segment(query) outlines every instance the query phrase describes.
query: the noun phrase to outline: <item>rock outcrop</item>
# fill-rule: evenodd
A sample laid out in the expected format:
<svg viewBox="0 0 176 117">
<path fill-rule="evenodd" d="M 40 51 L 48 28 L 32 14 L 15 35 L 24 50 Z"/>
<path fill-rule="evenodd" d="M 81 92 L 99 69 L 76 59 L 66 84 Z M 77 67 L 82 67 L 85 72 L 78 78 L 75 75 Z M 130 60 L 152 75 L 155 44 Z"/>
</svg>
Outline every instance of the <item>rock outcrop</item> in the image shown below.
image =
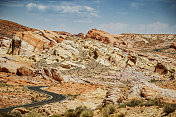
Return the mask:
<svg viewBox="0 0 176 117">
<path fill-rule="evenodd" d="M 93 29 L 89 31 L 88 31 L 85 37 L 86 38 L 90 38 L 95 39 L 104 43 L 107 44 L 111 43 L 111 44 L 116 40 L 113 36 L 113 35 L 110 34 L 101 30 Z"/>
<path fill-rule="evenodd" d="M 8 50 L 7 54 L 18 55 L 20 55 L 21 49 L 21 40 L 19 38 L 15 37 L 13 38 L 15 39 L 12 39 L 10 46 Z"/>
<path fill-rule="evenodd" d="M 106 44 L 111 44 L 116 47 L 120 47 L 130 49 L 136 50 L 141 49 L 152 49 L 160 47 L 161 48 L 167 47 L 171 45 L 173 43 L 173 46 L 171 47 L 174 47 L 174 43 L 173 42 L 176 41 L 176 35 L 170 34 L 141 34 L 129 33 L 125 33 L 117 35 L 113 35 L 103 31 L 101 30 L 93 29 L 87 32 L 89 33 L 86 34 L 86 38 L 90 38 L 98 40 Z"/>
<path fill-rule="evenodd" d="M 33 74 L 33 70 L 29 69 L 31 68 L 25 67 L 20 67 L 19 69 L 18 67 L 16 74 L 20 76 L 32 76 Z"/>
<path fill-rule="evenodd" d="M 62 83 L 60 82 L 64 80 L 63 79 L 61 73 L 62 72 L 60 72 L 56 69 L 51 69 L 51 73 L 53 78 L 54 79 L 59 82 Z M 44 73 L 49 74 L 47 72 Z"/>
<path fill-rule="evenodd" d="M 161 51 L 165 54 L 169 53 L 171 56 L 174 55 L 176 35 L 160 34 L 128 34 L 112 35 L 103 31 L 95 29 L 89 30 L 86 36 L 82 33 L 71 35 L 70 33 L 44 30 L 29 30 L 15 31 L 16 37 L 12 39 L 5 36 L 0 36 L 0 80 L 4 83 L 9 82 L 13 84 L 49 86 L 48 90 L 58 93 L 67 95 L 72 100 L 67 100 L 61 104 L 57 103 L 47 105 L 39 109 L 40 112 L 47 112 L 51 115 L 60 109 L 63 113 L 62 106 L 65 109 L 74 109 L 78 106 L 82 105 L 90 108 L 95 109 L 102 104 L 104 106 L 108 104 L 115 104 L 122 103 L 133 100 L 148 100 L 156 98 L 163 102 L 170 103 L 176 103 L 176 93 L 175 89 L 176 71 L 176 62 L 174 57 L 166 56 L 156 53 Z M 161 49 L 153 49 L 157 47 L 161 45 Z M 172 53 L 170 53 L 165 49 L 169 48 Z M 14 56 L 6 54 L 7 51 Z M 92 89 L 87 92 L 88 88 Z"/>
<path fill-rule="evenodd" d="M 69 36 L 69 37 L 73 35 L 68 32 L 60 31 L 52 31 L 59 35 L 62 35 Z"/>
<path fill-rule="evenodd" d="M 176 49 L 176 41 L 172 43 L 171 48 L 172 48 Z"/>
</svg>

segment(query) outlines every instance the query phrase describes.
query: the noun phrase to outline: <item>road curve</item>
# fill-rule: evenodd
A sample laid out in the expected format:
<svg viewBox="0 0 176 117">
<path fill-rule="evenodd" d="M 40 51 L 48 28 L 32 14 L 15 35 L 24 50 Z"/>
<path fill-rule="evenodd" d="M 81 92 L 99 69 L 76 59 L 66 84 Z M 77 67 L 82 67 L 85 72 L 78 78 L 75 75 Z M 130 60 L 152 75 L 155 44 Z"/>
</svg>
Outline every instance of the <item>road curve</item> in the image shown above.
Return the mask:
<svg viewBox="0 0 176 117">
<path fill-rule="evenodd" d="M 40 106 L 46 104 L 55 102 L 59 102 L 67 98 L 63 95 L 62 94 L 58 94 L 44 90 L 40 89 L 48 86 L 31 86 L 27 88 L 38 92 L 47 94 L 48 95 L 52 96 L 52 98 L 47 100 L 36 102 L 29 104 L 22 105 L 9 107 L 7 108 L 0 109 L 0 113 L 5 112 L 7 112 L 13 110 L 14 108 L 23 107 L 33 107 Z"/>
</svg>

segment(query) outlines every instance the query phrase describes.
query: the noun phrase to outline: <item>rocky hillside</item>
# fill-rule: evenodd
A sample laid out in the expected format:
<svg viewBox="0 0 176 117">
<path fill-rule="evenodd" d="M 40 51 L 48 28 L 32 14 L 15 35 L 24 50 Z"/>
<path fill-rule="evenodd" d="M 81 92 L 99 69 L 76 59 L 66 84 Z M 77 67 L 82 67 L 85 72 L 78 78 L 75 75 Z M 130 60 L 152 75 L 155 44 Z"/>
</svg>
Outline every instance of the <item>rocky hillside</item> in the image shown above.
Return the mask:
<svg viewBox="0 0 176 117">
<path fill-rule="evenodd" d="M 0 50 L 0 83 L 6 87 L 2 93 L 0 100 L 6 100 L 7 104 L 3 106 L 9 106 L 9 99 L 8 93 L 2 94 L 9 88 L 11 91 L 16 85 L 25 86 L 48 86 L 45 90 L 61 94 L 66 95 L 67 99 L 63 101 L 44 105 L 40 107 L 31 108 L 25 113 L 20 113 L 24 116 L 31 116 L 29 112 L 35 112 L 43 116 L 50 116 L 54 115 L 63 116 L 79 114 L 90 113 L 90 117 L 95 116 L 95 117 L 122 116 L 129 116 L 140 117 L 167 116 L 174 117 L 176 113 L 176 62 L 174 57 L 175 49 L 175 35 L 171 35 L 129 34 L 112 35 L 106 32 L 95 29 L 89 30 L 86 36 L 82 33 L 76 35 L 72 35 L 66 32 L 42 30 L 17 32 L 13 39 L 5 37 L 1 37 Z M 22 104 L 20 102 L 16 102 L 17 97 L 14 102 L 12 100 L 12 105 Z M 159 45 L 166 48 L 152 50 L 158 47 Z M 24 98 L 27 102 L 31 102 L 33 98 L 32 99 Z M 26 96 L 20 93 L 21 98 Z M 12 85 L 11 89 L 8 85 Z"/>
<path fill-rule="evenodd" d="M 26 27 L 16 23 L 9 21 L 4 20 L 0 20 L 0 47 L 3 47 L 0 49 L 3 49 L 4 53 L 8 53 L 10 54 L 12 49 L 10 45 L 11 45 L 12 39 L 19 40 L 18 43 L 19 41 L 21 48 L 19 51 L 19 47 L 17 50 L 18 52 L 13 54 L 26 55 L 26 54 L 30 55 L 33 55 L 33 53 L 40 53 L 43 51 L 48 51 L 50 47 L 52 47 L 54 44 L 59 43 L 66 38 L 72 36 L 71 34 L 64 32 L 66 33 L 60 32 L 55 32 L 47 30 L 38 30 Z M 15 42 L 17 42 L 16 40 Z"/>
<path fill-rule="evenodd" d="M 0 36 L 5 37 L 12 38 L 13 36 L 14 35 L 18 32 L 30 31 L 34 32 L 32 31 L 37 31 L 37 29 L 30 28 L 19 24 L 14 22 L 0 19 Z"/>
<path fill-rule="evenodd" d="M 176 63 L 174 59 L 156 54 L 151 53 L 134 51 L 129 51 L 101 43 L 99 41 L 92 39 L 66 39 L 59 43 L 54 46 L 46 53 L 36 57 L 37 61 L 35 66 L 39 69 L 44 68 L 49 68 L 47 69 L 55 68 L 59 70 L 63 73 L 63 80 L 66 82 L 73 82 L 95 84 L 102 85 L 109 88 L 105 89 L 107 90 L 97 92 L 94 94 L 90 93 L 88 94 L 82 94 L 74 100 L 70 102 L 64 102 L 59 104 L 47 105 L 40 108 L 40 110 L 44 110 L 43 109 L 49 113 L 60 113 L 60 111 L 53 111 L 52 109 L 48 109 L 48 107 L 53 106 L 53 108 L 59 107 L 64 108 L 69 107 L 67 108 L 75 109 L 73 105 L 78 106 L 85 106 L 92 109 L 96 109 L 102 100 L 102 105 L 114 104 L 123 103 L 133 100 L 146 100 L 159 99 L 163 103 L 176 103 L 176 93 L 175 89 L 176 81 Z M 105 96 L 101 101 L 99 96 L 96 97 L 96 93 L 99 95 L 103 95 Z M 57 92 L 61 92 L 56 87 L 52 87 Z M 88 101 L 86 96 L 87 96 L 90 95 Z M 157 116 L 161 116 L 162 112 Z M 155 112 L 156 115 L 159 110 Z M 106 94 L 102 93 L 106 91 Z M 91 103 L 89 102 L 91 99 Z"/>
<path fill-rule="evenodd" d="M 93 29 L 87 32 L 86 38 L 90 38 L 98 40 L 106 44 L 110 44 L 117 47 L 121 47 L 123 48 L 136 50 L 160 48 L 169 47 L 175 40 L 176 42 L 176 35 L 172 34 L 141 34 L 125 33 L 118 35 L 112 35 L 108 33 L 101 30 Z"/>
</svg>

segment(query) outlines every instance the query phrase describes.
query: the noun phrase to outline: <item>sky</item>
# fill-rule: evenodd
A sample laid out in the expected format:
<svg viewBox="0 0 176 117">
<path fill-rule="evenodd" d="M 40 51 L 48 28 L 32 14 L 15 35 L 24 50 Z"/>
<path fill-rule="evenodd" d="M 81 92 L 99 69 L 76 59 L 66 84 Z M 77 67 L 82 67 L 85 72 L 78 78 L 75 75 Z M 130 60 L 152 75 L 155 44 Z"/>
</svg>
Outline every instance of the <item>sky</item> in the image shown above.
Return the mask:
<svg viewBox="0 0 176 117">
<path fill-rule="evenodd" d="M 176 0 L 0 0 L 0 19 L 8 20 L 13 21 L 22 25 L 33 28 L 41 30 L 66 31 L 71 33 L 76 34 L 81 32 L 85 34 L 90 30 L 94 28 L 108 32 L 112 34 L 128 33 L 151 34 L 176 34 Z"/>
</svg>

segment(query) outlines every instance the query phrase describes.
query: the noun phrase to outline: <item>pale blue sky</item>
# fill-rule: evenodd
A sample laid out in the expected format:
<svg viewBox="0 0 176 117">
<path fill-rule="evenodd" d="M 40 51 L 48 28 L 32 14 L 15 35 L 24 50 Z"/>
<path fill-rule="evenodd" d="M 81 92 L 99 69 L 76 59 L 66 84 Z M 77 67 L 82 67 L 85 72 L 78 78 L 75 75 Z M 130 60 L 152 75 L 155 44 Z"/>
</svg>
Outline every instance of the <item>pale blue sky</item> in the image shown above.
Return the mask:
<svg viewBox="0 0 176 117">
<path fill-rule="evenodd" d="M 0 19 L 10 20 L 26 26 L 42 30 L 65 31 L 72 33 L 78 33 L 80 32 L 87 33 L 87 31 L 93 28 L 101 29 L 110 33 L 116 34 L 125 33 L 155 33 L 153 34 L 163 33 L 176 34 L 176 0 L 0 0 Z"/>
</svg>

